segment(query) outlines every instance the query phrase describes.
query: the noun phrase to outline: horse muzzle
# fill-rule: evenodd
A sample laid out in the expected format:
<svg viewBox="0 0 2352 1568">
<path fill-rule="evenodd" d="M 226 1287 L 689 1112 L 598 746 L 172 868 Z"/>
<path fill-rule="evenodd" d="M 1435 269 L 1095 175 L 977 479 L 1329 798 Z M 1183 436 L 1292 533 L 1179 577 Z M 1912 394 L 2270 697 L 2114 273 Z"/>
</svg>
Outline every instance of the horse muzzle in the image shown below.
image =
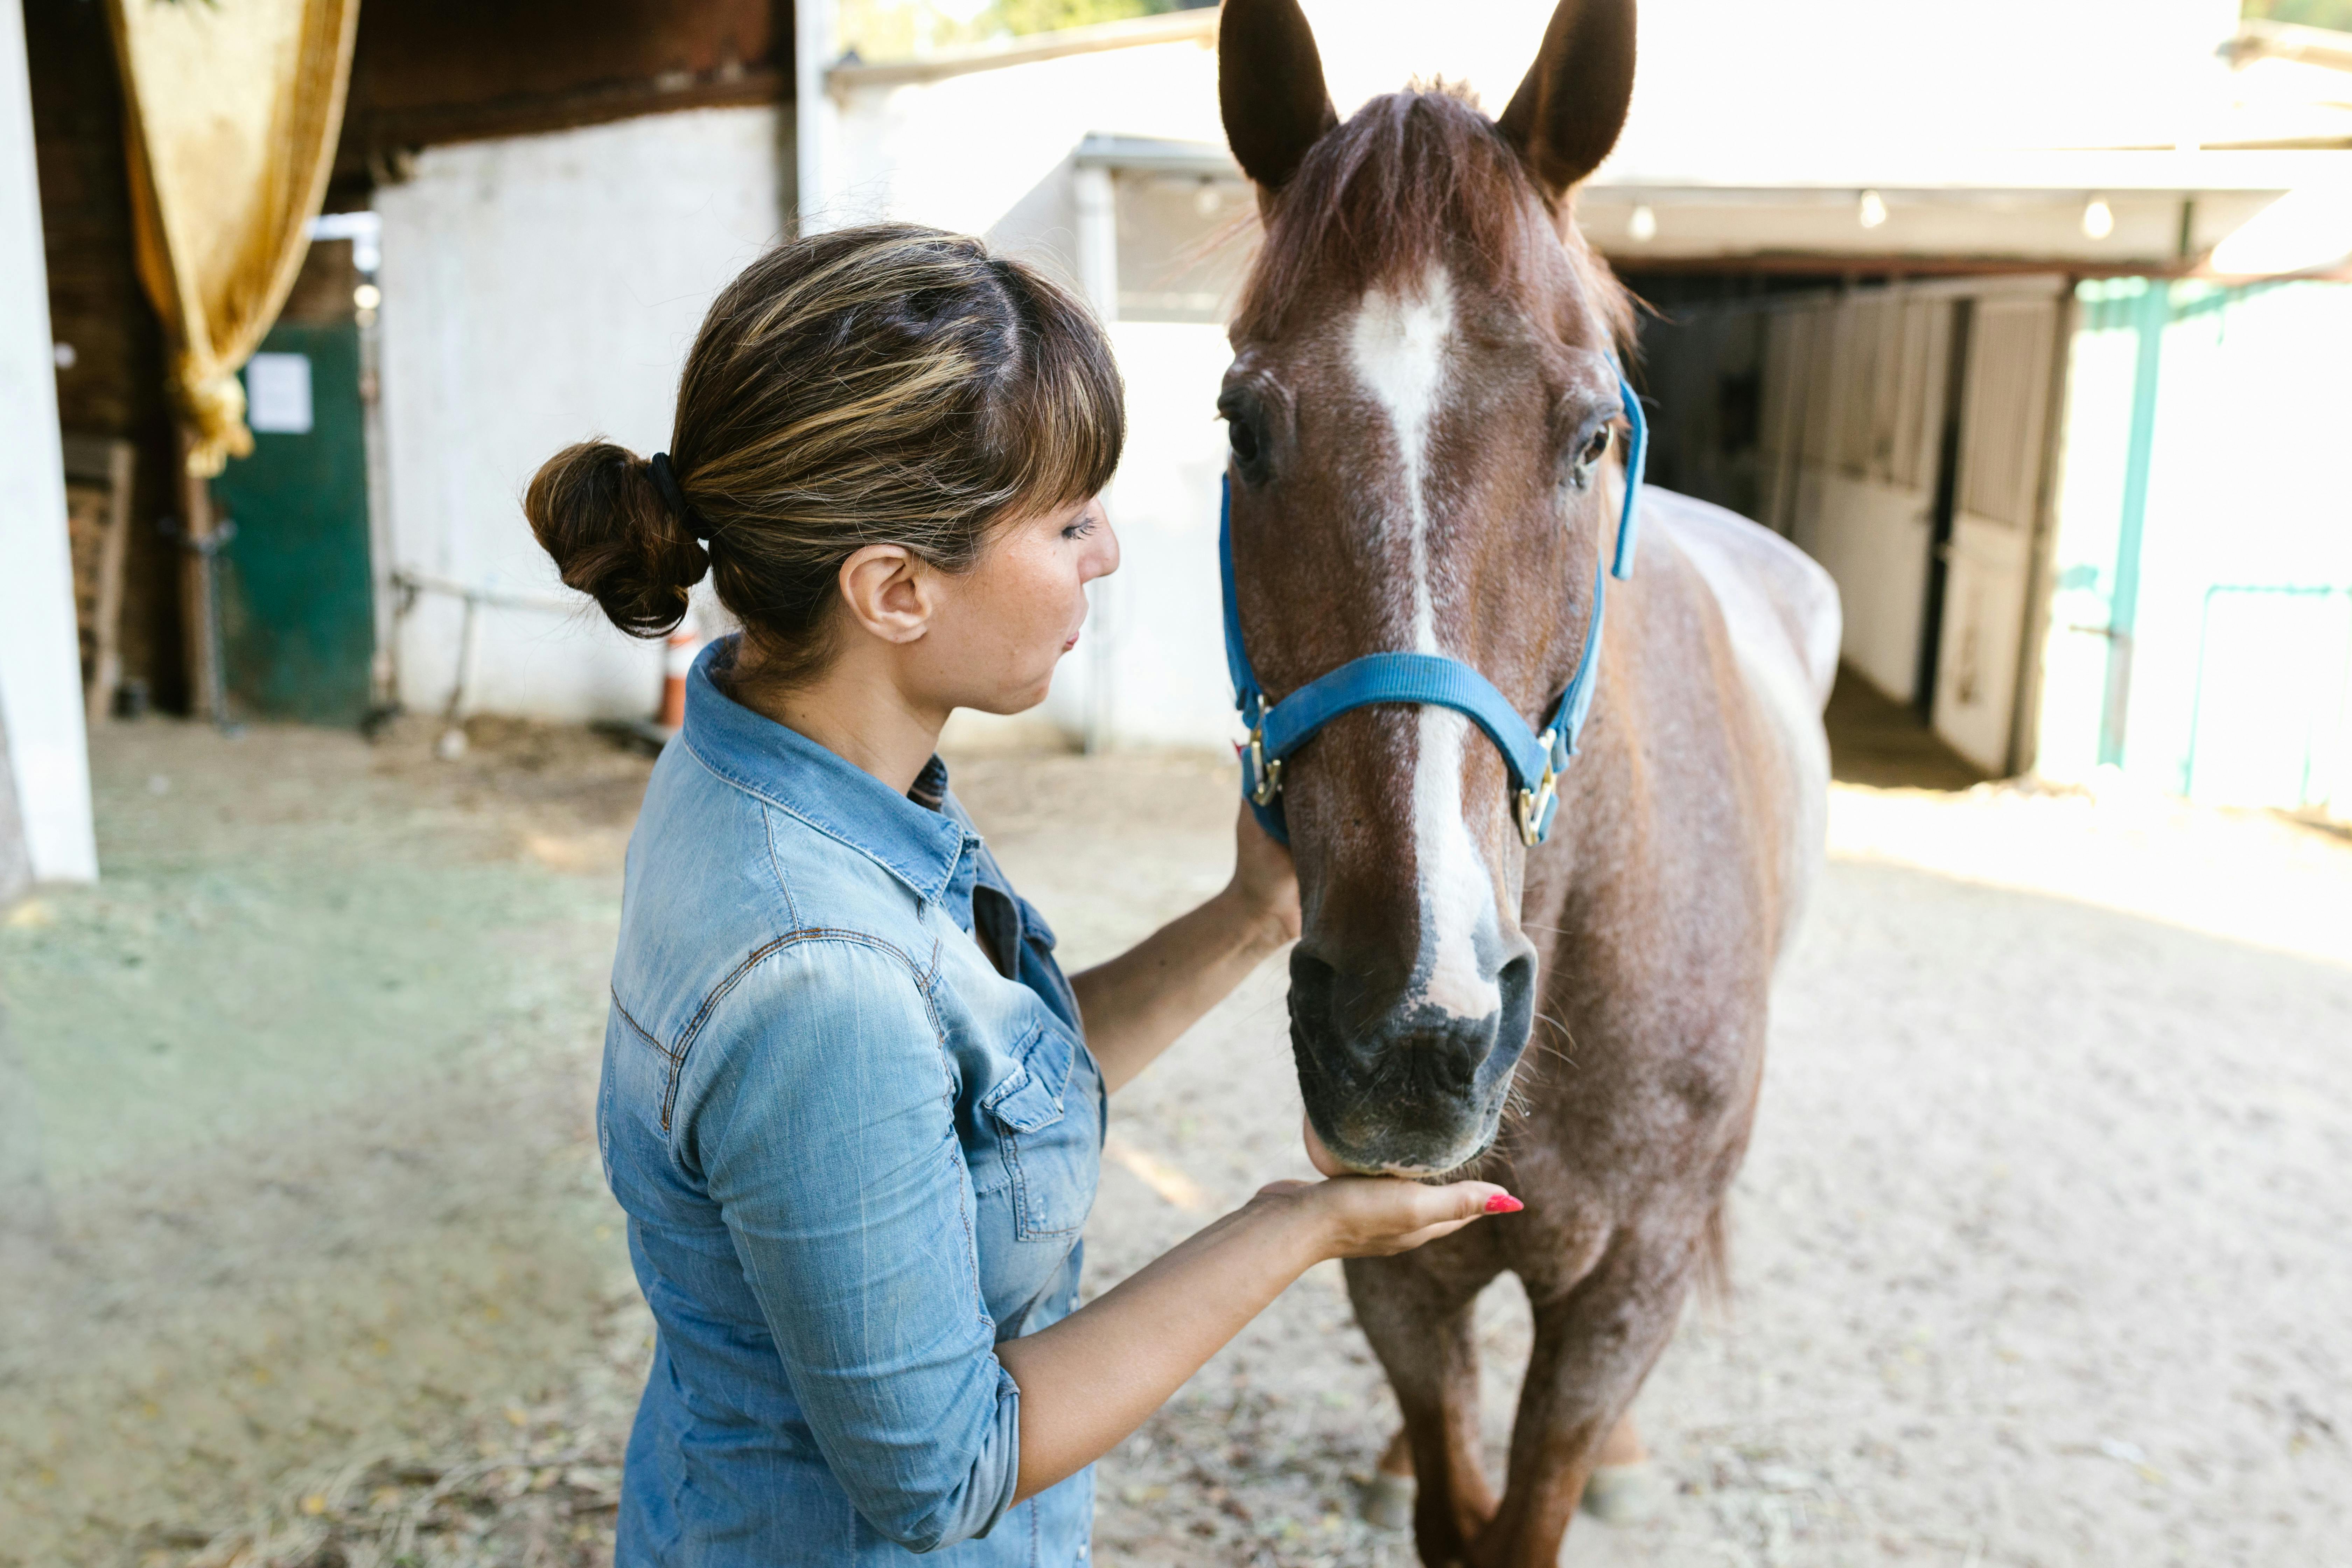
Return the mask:
<svg viewBox="0 0 2352 1568">
<path fill-rule="evenodd" d="M 1522 941 L 1492 969 L 1497 1005 L 1482 1017 L 1467 1017 L 1433 1005 L 1411 984 L 1381 986 L 1328 963 L 1302 944 L 1292 954 L 1289 1000 L 1293 1043 L 1305 1106 L 1319 1138 L 1342 1163 L 1358 1172 L 1425 1177 L 1454 1170 L 1480 1157 L 1496 1139 L 1514 1072 L 1529 1039 L 1536 965 L 1533 951 Z"/>
</svg>

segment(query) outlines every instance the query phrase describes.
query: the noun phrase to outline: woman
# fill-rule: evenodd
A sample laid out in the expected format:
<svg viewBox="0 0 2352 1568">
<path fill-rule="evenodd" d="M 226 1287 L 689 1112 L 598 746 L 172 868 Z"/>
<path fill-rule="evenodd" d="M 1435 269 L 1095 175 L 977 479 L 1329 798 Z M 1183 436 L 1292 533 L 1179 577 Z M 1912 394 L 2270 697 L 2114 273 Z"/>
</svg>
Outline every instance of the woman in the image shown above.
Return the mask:
<svg viewBox="0 0 2352 1568">
<path fill-rule="evenodd" d="M 706 571 L 743 631 L 708 648 L 690 673 L 684 731 L 656 768 L 630 851 L 598 1117 L 604 1163 L 660 1332 L 627 1456 L 616 1560 L 706 1568 L 892 1563 L 933 1551 L 954 1564 L 1077 1564 L 1088 1556 L 1092 1465 L 1302 1271 L 1323 1258 L 1402 1250 L 1517 1204 L 1494 1186 L 1359 1177 L 1276 1184 L 1081 1310 L 1079 1238 L 1097 1180 L 1105 1100 L 1298 929 L 1289 858 L 1244 816 L 1231 885 L 1121 958 L 1066 980 L 1044 921 L 1014 893 L 950 794 L 934 745 L 954 708 L 1014 712 L 1037 703 L 1085 618 L 1085 584 L 1116 568 L 1118 548 L 1097 503 L 1123 444 L 1122 391 L 1107 341 L 1082 304 L 1046 279 L 962 237 L 887 225 L 789 243 L 742 274 L 713 304 L 682 374 L 671 452 L 646 461 L 604 443 L 570 447 L 541 469 L 525 502 L 535 532 L 571 584 L 637 636 L 669 630 Z"/>
</svg>

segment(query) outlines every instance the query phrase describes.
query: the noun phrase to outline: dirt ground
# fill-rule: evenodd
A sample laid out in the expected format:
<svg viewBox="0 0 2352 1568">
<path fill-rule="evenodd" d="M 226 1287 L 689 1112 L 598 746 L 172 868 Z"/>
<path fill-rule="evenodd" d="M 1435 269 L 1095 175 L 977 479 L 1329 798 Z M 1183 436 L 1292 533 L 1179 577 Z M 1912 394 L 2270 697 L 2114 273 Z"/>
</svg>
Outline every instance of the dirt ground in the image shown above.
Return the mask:
<svg viewBox="0 0 2352 1568">
<path fill-rule="evenodd" d="M 43 1182 L 0 1196 L 40 1235 L 0 1261 L 0 1564 L 584 1564 L 606 1561 L 618 1450 L 648 1344 L 588 1125 L 623 845 L 646 763 L 593 736 L 482 725 L 466 760 L 435 763 L 425 729 L 365 742 L 310 731 L 257 729 L 239 741 L 152 721 L 99 737 L 103 886 L 45 895 L 0 928 L 0 1097 L 29 1086 L 39 1110 Z M 1646 1524 L 1576 1528 L 1566 1563 L 2352 1564 L 2352 844 L 2273 818 L 2129 796 L 1838 788 L 1831 868 L 1780 989 L 1758 1135 L 1735 1202 L 1735 1300 L 1721 1315 L 1693 1310 L 1638 1406 L 1674 1494 Z M 1408 1564 L 1410 1543 L 1362 1523 L 1358 1500 L 1394 1413 L 1330 1268 L 1306 1278 L 1102 1467 L 1097 1553 L 1105 1563 Z M 1054 921 L 1074 968 L 1110 953 L 1221 882 L 1230 858 L 1230 767 L 1208 757 L 962 758 L 956 782 L 1009 868 Z M 1088 1289 L 1100 1289 L 1267 1179 L 1304 1173 L 1277 965 L 1268 966 L 1112 1107 L 1113 1144 L 1088 1240 Z M 1496 1462 L 1527 1332 L 1524 1303 L 1507 1281 L 1481 1304 Z"/>
</svg>

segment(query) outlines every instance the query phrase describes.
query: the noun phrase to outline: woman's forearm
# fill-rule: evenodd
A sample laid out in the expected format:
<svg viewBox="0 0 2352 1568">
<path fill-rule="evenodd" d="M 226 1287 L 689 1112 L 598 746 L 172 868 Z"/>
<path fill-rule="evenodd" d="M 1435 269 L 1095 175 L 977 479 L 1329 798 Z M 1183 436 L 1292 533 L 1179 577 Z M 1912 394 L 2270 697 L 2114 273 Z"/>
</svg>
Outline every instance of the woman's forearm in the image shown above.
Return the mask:
<svg viewBox="0 0 2352 1568">
<path fill-rule="evenodd" d="M 1016 1501 L 1073 1475 L 1124 1438 L 1307 1268 L 1328 1258 L 1393 1255 L 1457 1230 L 1486 1215 L 1514 1212 L 1522 1205 L 1501 1188 L 1480 1181 L 1431 1186 L 1391 1177 L 1341 1176 L 1318 1183 L 1280 1182 L 1265 1188 L 1247 1206 L 1215 1222 L 1071 1316 L 1033 1335 L 998 1345 L 997 1357 L 1021 1390 Z"/>
<path fill-rule="evenodd" d="M 1073 1315 L 1035 1334 L 1000 1345 L 998 1357 L 1022 1390 L 1017 1501 L 1053 1485 L 1091 1463 L 1130 1433 L 1306 1269 L 1327 1256 L 1328 1239 L 1310 1203 L 1270 1194 L 1213 1223 Z"/>
<path fill-rule="evenodd" d="M 1281 916 L 1253 908 L 1235 886 L 1174 921 L 1124 954 L 1072 977 L 1089 1046 L 1108 1088 L 1115 1090 L 1129 1080 L 1290 938 Z"/>
</svg>

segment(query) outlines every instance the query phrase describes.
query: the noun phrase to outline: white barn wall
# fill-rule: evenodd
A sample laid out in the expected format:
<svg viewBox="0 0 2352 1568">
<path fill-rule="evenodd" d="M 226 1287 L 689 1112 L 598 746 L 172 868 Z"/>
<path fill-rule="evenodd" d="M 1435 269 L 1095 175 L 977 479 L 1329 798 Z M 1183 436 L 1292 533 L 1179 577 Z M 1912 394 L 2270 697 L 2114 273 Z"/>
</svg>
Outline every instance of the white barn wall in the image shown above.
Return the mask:
<svg viewBox="0 0 2352 1568">
<path fill-rule="evenodd" d="M 376 193 L 383 226 L 383 410 L 394 561 L 377 566 L 526 594 L 566 595 L 525 523 L 519 501 L 536 467 L 564 444 L 602 435 L 645 455 L 667 445 L 678 369 L 711 297 L 784 230 L 791 111 L 754 106 L 661 114 L 573 131 L 430 149 L 417 156 L 414 179 Z M 571 617 L 511 608 L 486 611 L 478 684 L 468 708 L 570 721 L 648 715 L 660 695 L 662 648 L 620 635 L 584 600 Z M 457 672 L 460 608 L 454 599 L 426 595 L 402 622 L 396 646 L 399 699 L 411 709 L 436 710 L 447 700 Z"/>
<path fill-rule="evenodd" d="M 1232 356 L 1222 329 L 1185 323 L 1121 322 L 1111 332 L 1128 384 L 1130 446 L 1105 505 L 1123 544 L 1122 570 L 1103 584 L 1097 597 L 1096 673 L 1115 699 L 1097 722 L 1097 733 L 1109 745 L 1219 747 L 1240 733 L 1224 658 L 1217 549 L 1218 506 L 1227 449 L 1223 425 L 1214 417 L 1214 401 Z"/>
<path fill-rule="evenodd" d="M 1183 40 L 1044 60 L 914 84 L 858 89 L 829 100 L 835 128 L 831 167 L 805 215 L 814 227 L 829 227 L 879 218 L 905 219 L 961 232 L 987 234 L 1040 188 L 1066 180 L 1066 160 L 1088 132 L 1111 131 L 1125 135 L 1221 142 L 1214 50 Z M 1035 232 L 1034 239 L 1073 254 L 1076 232 L 1051 227 Z"/>
</svg>

